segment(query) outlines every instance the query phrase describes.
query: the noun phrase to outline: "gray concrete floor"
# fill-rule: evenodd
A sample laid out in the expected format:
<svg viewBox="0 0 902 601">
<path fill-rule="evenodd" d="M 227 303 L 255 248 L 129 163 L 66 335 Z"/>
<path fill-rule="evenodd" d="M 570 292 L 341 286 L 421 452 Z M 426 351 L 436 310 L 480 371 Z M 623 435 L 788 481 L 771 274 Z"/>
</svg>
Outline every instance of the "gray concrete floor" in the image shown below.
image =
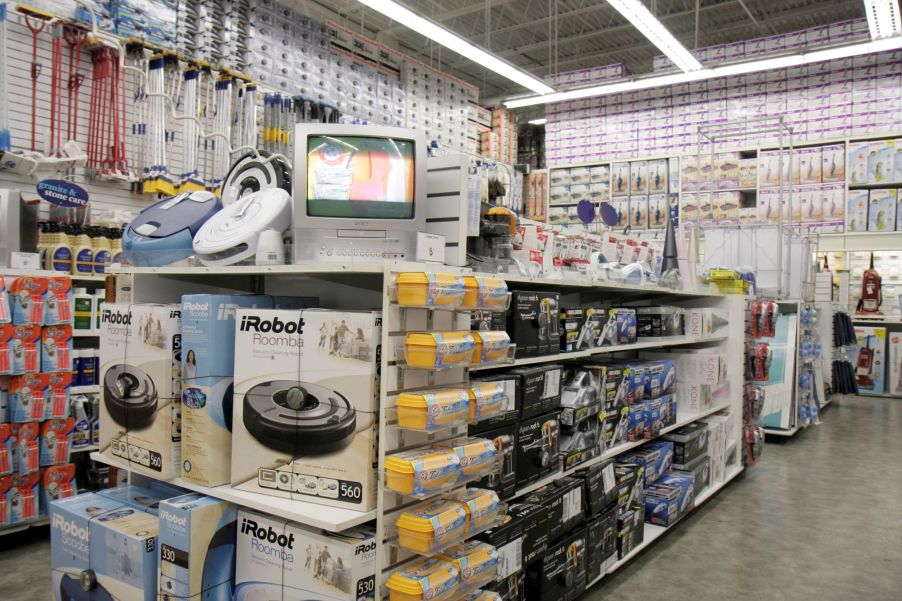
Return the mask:
<svg viewBox="0 0 902 601">
<path fill-rule="evenodd" d="M 831 404 L 824 412 L 823 425 L 809 429 L 782 443 L 768 444 L 761 464 L 741 476 L 621 570 L 595 586 L 584 599 L 611 601 L 765 601 L 846 601 L 853 598 L 874 601 L 899 601 L 902 597 L 902 471 L 896 465 L 902 455 L 902 401 L 854 396 Z M 0 598 L 4 601 L 50 601 L 48 531 L 46 527 L 0 538 Z"/>
</svg>

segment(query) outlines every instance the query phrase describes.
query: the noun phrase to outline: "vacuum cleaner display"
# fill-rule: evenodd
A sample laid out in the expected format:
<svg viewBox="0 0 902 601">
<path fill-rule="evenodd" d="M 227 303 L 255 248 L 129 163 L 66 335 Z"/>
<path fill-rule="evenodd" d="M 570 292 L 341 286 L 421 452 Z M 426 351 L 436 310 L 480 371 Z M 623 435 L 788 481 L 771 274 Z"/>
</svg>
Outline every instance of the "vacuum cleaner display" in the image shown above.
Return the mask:
<svg viewBox="0 0 902 601">
<path fill-rule="evenodd" d="M 282 188 L 268 188 L 247 195 L 227 206 L 210 218 L 196 233 L 193 240 L 193 248 L 202 263 L 209 266 L 221 266 L 232 265 L 258 255 L 258 247 L 267 231 L 272 231 L 282 234 L 291 227 L 292 218 L 291 195 Z M 273 251 L 284 255 L 284 250 L 276 247 Z"/>
<path fill-rule="evenodd" d="M 180 305 L 137 304 L 133 305 L 113 304 L 104 306 L 101 321 L 100 377 L 102 387 L 100 452 L 111 459 L 129 462 L 130 468 L 161 478 L 173 478 L 180 475 L 181 405 L 180 398 L 181 328 Z"/>
<path fill-rule="evenodd" d="M 235 390 L 232 450 L 231 483 L 236 488 L 328 505 L 367 511 L 375 506 L 376 473 L 375 466 L 376 411 L 378 407 L 378 348 L 381 338 L 381 315 L 377 312 L 346 312 L 322 310 L 289 311 L 285 310 L 239 309 L 236 315 L 237 325 L 235 347 L 243 350 L 235 359 Z"/>
<path fill-rule="evenodd" d="M 291 194 L 291 170 L 284 160 L 278 157 L 272 157 L 269 153 L 261 152 L 248 154 L 237 160 L 232 166 L 223 183 L 221 194 L 223 206 L 228 206 L 250 194 L 269 189 L 278 188 Z"/>
<path fill-rule="evenodd" d="M 141 211 L 124 230 L 122 240 L 124 256 L 129 263 L 136 266 L 157 266 L 168 265 L 188 258 L 194 254 L 193 241 L 195 236 L 204 224 L 224 206 L 215 195 L 204 190 L 180 194 L 160 201 Z"/>
<path fill-rule="evenodd" d="M 886 352 L 887 330 L 883 327 L 855 326 L 858 345 L 850 349 L 851 360 L 855 368 L 855 377 L 859 394 L 880 396 L 884 394 L 886 382 Z"/>
<path fill-rule="evenodd" d="M 500 499 L 504 500 L 513 496 L 516 492 L 516 455 L 517 425 L 513 424 L 489 431 L 483 432 L 481 436 L 492 441 L 495 447 L 497 455 L 501 458 L 501 472 L 491 474 L 481 479 L 480 486 L 491 489 L 497 492 Z"/>
<path fill-rule="evenodd" d="M 586 533 L 584 528 L 580 528 L 555 543 L 552 543 L 539 561 L 527 566 L 526 578 L 527 601 L 572 601 L 585 591 L 586 583 Z"/>
<path fill-rule="evenodd" d="M 870 263 L 869 267 L 862 275 L 862 284 L 860 296 L 856 310 L 856 314 L 863 315 L 882 315 L 880 308 L 882 301 L 882 279 L 880 275 L 874 267 L 874 255 L 872 251 L 870 258 Z"/>
<path fill-rule="evenodd" d="M 508 315 L 508 331 L 512 340 L 517 346 L 515 354 L 516 358 L 543 355 L 560 352 L 560 320 L 559 315 L 560 297 L 559 293 L 526 291 L 513 291 L 510 311 Z"/>
<path fill-rule="evenodd" d="M 235 506 L 221 500 L 195 493 L 168 499 L 160 504 L 160 529 L 159 533 L 160 559 L 159 601 L 185 601 L 199 599 L 206 601 L 232 601 L 234 590 L 236 528 L 237 510 Z"/>
<path fill-rule="evenodd" d="M 182 417 L 182 476 L 189 481 L 211 487 L 227 483 L 230 479 L 233 399 L 233 378 L 235 359 L 235 309 L 240 308 L 273 308 L 273 297 L 257 295 L 211 295 L 202 294 L 182 296 Z"/>
<path fill-rule="evenodd" d="M 236 559 L 235 601 L 261 601 L 267 599 L 299 601 L 306 599 L 320 599 L 326 601 L 355 601 L 371 597 L 375 587 L 375 560 L 376 542 L 374 532 L 366 527 L 353 528 L 337 533 L 308 529 L 301 525 L 274 517 L 240 509 L 237 520 L 238 527 Z"/>
<path fill-rule="evenodd" d="M 560 464 L 559 452 L 560 448 L 560 411 L 554 411 L 549 413 L 532 418 L 522 420 L 518 426 L 516 468 L 516 481 L 518 488 L 527 485 L 557 470 Z"/>
<path fill-rule="evenodd" d="M 507 208 L 493 205 L 483 202 L 480 207 L 479 236 L 467 237 L 467 254 L 477 265 L 476 269 L 481 272 L 498 273 L 506 273 L 512 270 L 515 261 L 512 256 L 513 252 L 513 238 L 517 232 L 518 221 L 514 212 Z"/>
</svg>

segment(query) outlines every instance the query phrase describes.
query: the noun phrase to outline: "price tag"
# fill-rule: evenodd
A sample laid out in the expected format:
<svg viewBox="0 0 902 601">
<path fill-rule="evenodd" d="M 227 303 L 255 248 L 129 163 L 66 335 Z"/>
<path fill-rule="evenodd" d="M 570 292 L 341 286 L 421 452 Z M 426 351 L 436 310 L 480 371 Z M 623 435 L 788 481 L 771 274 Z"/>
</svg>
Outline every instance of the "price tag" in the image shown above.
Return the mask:
<svg viewBox="0 0 902 601">
<path fill-rule="evenodd" d="M 443 264 L 445 260 L 445 237 L 440 235 L 418 232 L 417 249 L 417 261 L 430 262 Z"/>
</svg>

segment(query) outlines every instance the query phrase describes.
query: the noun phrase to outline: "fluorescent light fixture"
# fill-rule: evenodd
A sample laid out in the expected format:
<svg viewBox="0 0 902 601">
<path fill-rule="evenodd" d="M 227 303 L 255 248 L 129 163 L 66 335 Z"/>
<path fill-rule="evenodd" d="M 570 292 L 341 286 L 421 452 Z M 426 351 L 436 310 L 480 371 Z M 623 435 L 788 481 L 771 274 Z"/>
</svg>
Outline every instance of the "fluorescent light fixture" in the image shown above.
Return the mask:
<svg viewBox="0 0 902 601">
<path fill-rule="evenodd" d="M 898 0 L 864 0 L 867 19 L 872 40 L 876 40 L 897 35 L 902 34 L 902 15 L 900 15 L 900 9 Z"/>
<path fill-rule="evenodd" d="M 494 55 L 481 49 L 454 33 L 416 14 L 407 8 L 392 0 L 358 0 L 363 4 L 418 33 L 502 76 L 538 94 L 554 93 L 554 89 L 541 80 L 517 68 Z"/>
<path fill-rule="evenodd" d="M 608 3 L 622 15 L 680 69 L 685 72 L 694 71 L 703 69 L 702 65 L 663 25 L 639 0 L 608 0 Z"/>
<path fill-rule="evenodd" d="M 539 96 L 522 98 L 505 101 L 504 105 L 510 109 L 606 95 L 691 82 L 802 65 L 880 52 L 902 49 L 902 35 L 868 42 L 770 58 L 747 62 L 726 65 L 694 71 L 625 81 L 583 88 Z"/>
<path fill-rule="evenodd" d="M 528 123 L 534 125 L 545 125 L 547 122 L 547 118 L 541 118 L 537 119 L 529 120 Z"/>
</svg>

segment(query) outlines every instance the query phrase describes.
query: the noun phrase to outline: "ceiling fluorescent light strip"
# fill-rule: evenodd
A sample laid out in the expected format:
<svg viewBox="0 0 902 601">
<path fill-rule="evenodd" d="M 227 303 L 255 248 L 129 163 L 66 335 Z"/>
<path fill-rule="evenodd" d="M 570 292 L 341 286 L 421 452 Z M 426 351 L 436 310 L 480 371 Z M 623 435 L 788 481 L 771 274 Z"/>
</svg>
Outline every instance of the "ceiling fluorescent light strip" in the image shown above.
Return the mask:
<svg viewBox="0 0 902 601">
<path fill-rule="evenodd" d="M 899 0 L 864 0 L 867 19 L 869 27 L 871 38 L 875 40 L 892 36 L 902 34 L 902 15 L 900 15 Z"/>
<path fill-rule="evenodd" d="M 702 65 L 639 0 L 608 0 L 608 4 L 612 6 L 649 40 L 679 68 L 685 72 L 694 71 L 703 69 Z"/>
<path fill-rule="evenodd" d="M 522 98 L 505 101 L 504 105 L 510 109 L 606 95 L 724 77 L 802 65 L 880 52 L 902 49 L 902 35 L 858 44 L 837 47 L 797 54 L 785 55 L 767 59 L 726 65 L 694 71 L 625 81 L 533 97 Z"/>
<path fill-rule="evenodd" d="M 547 122 L 547 118 L 539 118 L 537 119 L 529 120 L 528 123 L 534 125 L 545 125 Z"/>
<path fill-rule="evenodd" d="M 358 0 L 363 4 L 393 20 L 470 60 L 538 94 L 554 93 L 554 89 L 541 80 L 517 68 L 494 55 L 481 49 L 454 33 L 416 14 L 393 0 Z"/>
</svg>

